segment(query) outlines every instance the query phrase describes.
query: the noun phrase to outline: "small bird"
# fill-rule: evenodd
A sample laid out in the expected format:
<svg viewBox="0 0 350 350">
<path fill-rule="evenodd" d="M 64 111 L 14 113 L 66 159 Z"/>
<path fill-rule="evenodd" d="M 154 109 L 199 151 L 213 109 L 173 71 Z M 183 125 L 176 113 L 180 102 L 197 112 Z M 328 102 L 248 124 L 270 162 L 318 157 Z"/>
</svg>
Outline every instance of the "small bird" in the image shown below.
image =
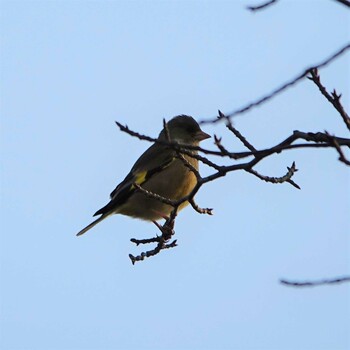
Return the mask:
<svg viewBox="0 0 350 350">
<path fill-rule="evenodd" d="M 129 173 L 121 183 L 116 187 L 110 195 L 111 199 L 109 203 L 97 211 L 94 216 L 101 215 L 101 216 L 76 234 L 79 236 L 83 234 L 100 222 L 113 214 L 120 214 L 132 217 L 155 222 L 160 219 L 168 217 L 173 209 L 172 206 L 166 204 L 154 198 L 150 198 L 135 187 L 135 183 L 144 189 L 161 196 L 174 201 L 181 199 L 190 194 L 197 182 L 195 174 L 185 165 L 183 160 L 179 159 L 176 151 L 168 146 L 156 142 L 144 152 L 136 162 Z M 158 136 L 158 140 L 163 141 L 171 141 L 183 145 L 198 146 L 201 141 L 211 137 L 201 130 L 199 125 L 191 116 L 181 115 L 173 118 L 168 122 Z M 198 160 L 188 155 L 182 154 L 185 159 L 198 171 Z M 189 202 L 184 202 L 179 208 L 179 210 L 183 209 Z M 198 151 L 190 151 L 195 155 Z"/>
</svg>

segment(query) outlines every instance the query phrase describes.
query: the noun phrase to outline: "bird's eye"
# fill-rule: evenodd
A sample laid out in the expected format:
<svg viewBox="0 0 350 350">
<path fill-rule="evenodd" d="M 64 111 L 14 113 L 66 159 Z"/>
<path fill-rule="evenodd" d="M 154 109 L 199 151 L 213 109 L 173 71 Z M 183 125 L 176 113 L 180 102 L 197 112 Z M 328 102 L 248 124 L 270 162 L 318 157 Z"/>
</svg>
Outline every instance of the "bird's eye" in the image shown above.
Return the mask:
<svg viewBox="0 0 350 350">
<path fill-rule="evenodd" d="M 192 125 L 188 127 L 187 130 L 190 134 L 195 134 L 199 131 L 199 127 L 195 125 Z"/>
</svg>

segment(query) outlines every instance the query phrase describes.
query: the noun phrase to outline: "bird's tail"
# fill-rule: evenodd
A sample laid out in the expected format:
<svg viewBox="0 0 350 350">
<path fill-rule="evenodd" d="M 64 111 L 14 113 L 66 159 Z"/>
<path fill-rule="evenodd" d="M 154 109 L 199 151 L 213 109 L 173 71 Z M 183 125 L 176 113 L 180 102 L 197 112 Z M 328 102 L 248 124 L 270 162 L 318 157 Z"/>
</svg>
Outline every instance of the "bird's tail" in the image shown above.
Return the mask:
<svg viewBox="0 0 350 350">
<path fill-rule="evenodd" d="M 110 211 L 109 213 L 104 214 L 94 221 L 77 233 L 76 236 L 78 236 L 82 235 L 86 232 L 92 228 L 97 224 L 106 218 L 110 215 L 111 215 Z"/>
</svg>

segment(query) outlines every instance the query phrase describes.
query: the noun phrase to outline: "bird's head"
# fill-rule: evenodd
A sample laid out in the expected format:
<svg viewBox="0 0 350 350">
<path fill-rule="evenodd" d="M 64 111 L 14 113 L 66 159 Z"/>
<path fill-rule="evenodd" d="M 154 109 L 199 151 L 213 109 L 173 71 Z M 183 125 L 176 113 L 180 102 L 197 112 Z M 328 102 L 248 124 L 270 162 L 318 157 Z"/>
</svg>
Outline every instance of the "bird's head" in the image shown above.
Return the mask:
<svg viewBox="0 0 350 350">
<path fill-rule="evenodd" d="M 183 144 L 197 145 L 203 140 L 210 138 L 210 135 L 201 130 L 199 124 L 192 117 L 184 115 L 180 115 L 173 118 L 167 123 L 167 127 L 171 141 L 174 141 Z M 163 140 L 167 140 L 166 132 L 164 128 L 159 135 L 159 139 Z"/>
</svg>

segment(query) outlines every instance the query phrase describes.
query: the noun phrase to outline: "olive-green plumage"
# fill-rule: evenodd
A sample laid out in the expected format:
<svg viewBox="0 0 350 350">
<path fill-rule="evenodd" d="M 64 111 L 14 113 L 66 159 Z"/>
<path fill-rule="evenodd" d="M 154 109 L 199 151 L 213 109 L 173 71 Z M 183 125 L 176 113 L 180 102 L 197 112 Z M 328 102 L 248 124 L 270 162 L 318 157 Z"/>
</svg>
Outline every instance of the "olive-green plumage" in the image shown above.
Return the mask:
<svg viewBox="0 0 350 350">
<path fill-rule="evenodd" d="M 146 190 L 172 200 L 178 200 L 189 194 L 196 185 L 196 177 L 192 171 L 184 165 L 183 161 L 175 156 L 178 154 L 171 147 L 155 143 L 145 151 L 136 162 L 129 173 L 125 178 L 115 189 L 111 194 L 111 201 L 93 215 L 101 215 L 101 216 L 79 232 L 78 236 L 83 234 L 104 219 L 113 214 L 121 214 L 145 220 L 154 221 L 167 217 L 172 212 L 172 207 L 156 199 L 148 197 L 135 188 L 134 184 L 136 183 Z M 167 129 L 169 134 L 170 140 L 181 144 L 194 146 L 198 145 L 201 140 L 211 137 L 202 131 L 197 122 L 191 117 L 182 115 L 173 118 L 167 124 Z M 183 155 L 186 159 L 194 168 L 198 169 L 198 160 L 187 155 Z M 167 137 L 166 130 L 163 129 L 157 139 L 167 141 Z M 185 201 L 179 209 L 181 209 L 189 203 Z"/>
</svg>

